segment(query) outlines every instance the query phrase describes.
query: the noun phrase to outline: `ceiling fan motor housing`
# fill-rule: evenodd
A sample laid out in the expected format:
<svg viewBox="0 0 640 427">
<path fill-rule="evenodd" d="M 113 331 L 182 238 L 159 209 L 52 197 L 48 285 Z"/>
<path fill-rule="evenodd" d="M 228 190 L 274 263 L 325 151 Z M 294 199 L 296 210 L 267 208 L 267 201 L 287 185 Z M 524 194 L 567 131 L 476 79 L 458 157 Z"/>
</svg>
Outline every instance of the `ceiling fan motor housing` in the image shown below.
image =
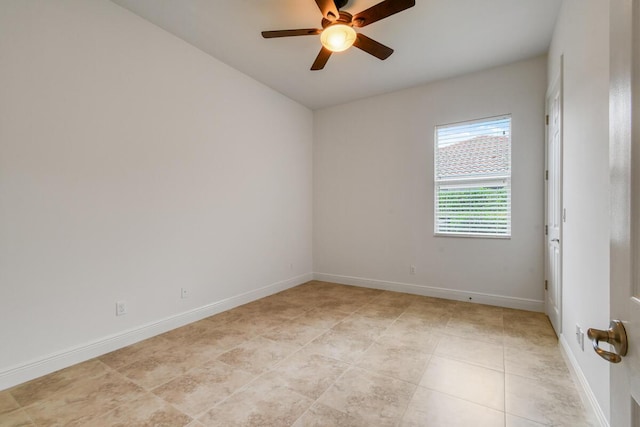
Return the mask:
<svg viewBox="0 0 640 427">
<path fill-rule="evenodd" d="M 325 18 L 322 19 L 322 27 L 325 28 L 333 24 L 341 24 L 352 25 L 352 16 L 349 12 L 341 11 L 339 13 L 340 17 L 334 22 L 330 21 Z"/>
<path fill-rule="evenodd" d="M 349 0 L 334 0 L 334 2 L 336 6 L 337 9 L 341 9 L 343 7 L 347 4 Z"/>
</svg>

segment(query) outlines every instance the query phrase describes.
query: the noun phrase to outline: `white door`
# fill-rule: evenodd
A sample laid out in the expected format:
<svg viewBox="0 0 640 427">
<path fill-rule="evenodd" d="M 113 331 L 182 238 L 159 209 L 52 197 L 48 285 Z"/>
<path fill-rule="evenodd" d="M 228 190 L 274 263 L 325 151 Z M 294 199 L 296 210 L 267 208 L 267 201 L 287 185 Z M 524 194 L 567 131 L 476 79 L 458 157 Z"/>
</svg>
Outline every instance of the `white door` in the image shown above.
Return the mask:
<svg viewBox="0 0 640 427">
<path fill-rule="evenodd" d="M 623 321 L 629 345 L 628 353 L 619 363 L 610 365 L 610 425 L 623 427 L 640 425 L 640 414 L 637 403 L 640 399 L 640 305 L 637 297 L 640 293 L 638 280 L 640 271 L 640 209 L 640 159 L 638 151 L 640 147 L 639 133 L 637 128 L 640 124 L 640 96 L 630 96 L 640 93 L 640 76 L 638 72 L 640 41 L 640 0 L 610 0 L 610 47 L 611 51 L 610 70 L 611 81 L 610 92 L 610 142 L 611 191 L 610 292 L 610 317 Z"/>
<path fill-rule="evenodd" d="M 546 185 L 545 189 L 546 197 L 546 217 L 545 236 L 546 240 L 545 261 L 545 302 L 546 312 L 557 335 L 560 336 L 562 331 L 561 318 L 562 297 L 561 274 L 562 267 L 561 244 L 562 206 L 562 71 L 551 87 L 546 99 L 547 123 L 546 152 Z"/>
</svg>

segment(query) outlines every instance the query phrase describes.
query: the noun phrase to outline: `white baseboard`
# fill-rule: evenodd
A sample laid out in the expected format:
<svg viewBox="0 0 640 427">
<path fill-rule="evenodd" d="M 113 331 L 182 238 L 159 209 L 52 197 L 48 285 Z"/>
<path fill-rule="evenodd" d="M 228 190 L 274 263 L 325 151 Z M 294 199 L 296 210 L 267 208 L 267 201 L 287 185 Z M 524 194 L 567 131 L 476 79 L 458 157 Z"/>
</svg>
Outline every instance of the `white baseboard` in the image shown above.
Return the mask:
<svg viewBox="0 0 640 427">
<path fill-rule="evenodd" d="M 199 320 L 304 283 L 313 279 L 312 273 L 307 273 L 293 278 L 278 282 L 241 294 L 181 313 L 108 336 L 100 338 L 90 342 L 0 371 L 0 391 L 53 372 L 93 358 Z"/>
<path fill-rule="evenodd" d="M 314 279 L 322 281 L 393 291 L 446 299 L 463 301 L 538 312 L 544 312 L 544 301 L 504 296 L 482 293 L 434 287 L 405 283 L 384 281 L 379 280 L 323 273 L 313 273 Z"/>
<path fill-rule="evenodd" d="M 610 427 L 609 423 L 592 390 L 585 376 L 568 344 L 564 335 L 560 335 L 559 340 L 561 349 L 573 376 L 577 379 L 585 405 L 588 406 L 587 410 L 590 410 L 595 419 L 601 427 Z"/>
</svg>

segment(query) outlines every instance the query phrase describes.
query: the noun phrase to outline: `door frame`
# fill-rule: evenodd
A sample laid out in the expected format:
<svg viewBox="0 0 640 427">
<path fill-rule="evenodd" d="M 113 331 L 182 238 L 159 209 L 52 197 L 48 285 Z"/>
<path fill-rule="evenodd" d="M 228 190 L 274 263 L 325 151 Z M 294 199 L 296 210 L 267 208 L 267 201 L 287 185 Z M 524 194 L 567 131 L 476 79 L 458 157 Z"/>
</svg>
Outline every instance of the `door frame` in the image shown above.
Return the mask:
<svg viewBox="0 0 640 427">
<path fill-rule="evenodd" d="M 558 91 L 560 99 L 560 153 L 558 177 L 559 183 L 559 214 L 562 219 L 560 220 L 559 233 L 560 242 L 559 245 L 560 257 L 559 274 L 560 280 L 558 284 L 559 304 L 559 318 L 554 328 L 557 326 L 556 335 L 561 336 L 563 328 L 562 325 L 563 300 L 562 296 L 563 256 L 562 244 L 563 236 L 563 224 L 564 220 L 563 209 L 563 169 L 564 165 L 563 156 L 563 131 L 564 113 L 563 102 L 564 98 L 563 89 L 564 59 L 564 55 L 560 56 L 560 69 L 558 74 L 553 78 L 552 82 L 549 86 L 545 98 L 545 116 L 546 120 L 545 131 L 544 200 L 544 218 L 545 230 L 543 238 L 544 240 L 544 271 L 545 287 L 544 296 L 545 312 L 550 318 L 550 311 L 547 284 L 550 279 L 548 232 L 549 218 L 549 182 L 548 178 L 549 164 L 549 131 L 550 129 L 548 121 L 551 113 L 550 108 L 553 94 Z"/>
</svg>

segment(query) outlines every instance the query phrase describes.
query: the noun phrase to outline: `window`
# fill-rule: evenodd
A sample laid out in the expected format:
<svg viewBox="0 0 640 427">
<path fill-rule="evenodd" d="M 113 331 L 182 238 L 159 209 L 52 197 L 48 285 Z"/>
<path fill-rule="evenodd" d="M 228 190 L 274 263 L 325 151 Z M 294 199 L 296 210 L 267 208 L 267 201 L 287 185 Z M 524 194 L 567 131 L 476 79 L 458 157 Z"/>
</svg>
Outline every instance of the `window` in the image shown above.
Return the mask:
<svg viewBox="0 0 640 427">
<path fill-rule="evenodd" d="M 507 238 L 511 236 L 511 115 L 438 126 L 435 131 L 435 235 L 479 237 L 498 237 Z"/>
</svg>

